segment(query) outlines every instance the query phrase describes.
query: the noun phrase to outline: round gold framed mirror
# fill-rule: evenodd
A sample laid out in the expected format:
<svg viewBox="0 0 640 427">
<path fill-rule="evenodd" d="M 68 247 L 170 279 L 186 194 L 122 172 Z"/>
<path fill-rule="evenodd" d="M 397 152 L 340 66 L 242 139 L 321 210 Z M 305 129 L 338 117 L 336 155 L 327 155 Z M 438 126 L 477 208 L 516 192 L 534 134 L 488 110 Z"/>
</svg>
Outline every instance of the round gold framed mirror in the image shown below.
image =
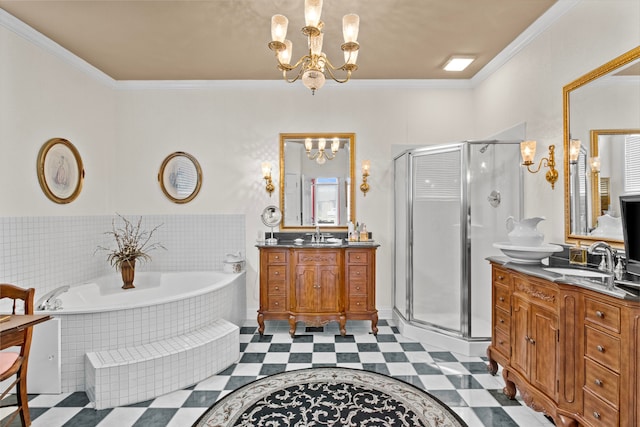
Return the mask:
<svg viewBox="0 0 640 427">
<path fill-rule="evenodd" d="M 199 193 L 202 183 L 202 172 L 199 162 L 191 155 L 184 152 L 175 152 L 166 157 L 162 163 L 158 175 L 158 180 L 163 193 L 170 200 L 175 203 L 182 204 L 187 203 L 194 199 Z"/>
</svg>

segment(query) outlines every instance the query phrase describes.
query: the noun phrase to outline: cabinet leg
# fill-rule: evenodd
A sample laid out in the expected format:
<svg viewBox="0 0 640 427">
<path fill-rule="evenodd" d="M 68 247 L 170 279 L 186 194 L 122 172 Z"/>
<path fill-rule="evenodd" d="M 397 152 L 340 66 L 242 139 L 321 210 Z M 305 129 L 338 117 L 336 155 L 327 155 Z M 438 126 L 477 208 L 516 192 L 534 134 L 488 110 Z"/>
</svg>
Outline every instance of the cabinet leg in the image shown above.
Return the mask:
<svg viewBox="0 0 640 427">
<path fill-rule="evenodd" d="M 557 425 L 564 427 L 578 427 L 578 422 L 574 419 L 566 417 L 563 415 L 557 415 L 554 419 Z"/>
<path fill-rule="evenodd" d="M 346 317 L 345 315 L 341 315 L 339 318 L 339 325 L 341 336 L 345 336 L 346 334 Z"/>
<path fill-rule="evenodd" d="M 259 326 L 258 330 L 260 335 L 263 335 L 264 333 L 265 326 L 264 321 L 264 315 L 261 313 L 259 313 L 257 317 L 257 321 Z"/>
<path fill-rule="evenodd" d="M 373 335 L 377 337 L 378 329 L 377 325 L 378 321 L 378 317 L 377 313 L 376 313 L 372 315 L 371 323 L 371 327 Z"/>
<path fill-rule="evenodd" d="M 293 338 L 295 336 L 296 328 L 296 317 L 292 315 L 290 315 L 289 318 L 289 322 L 290 328 L 289 332 L 291 337 Z"/>
<path fill-rule="evenodd" d="M 503 370 L 503 378 L 505 383 L 505 387 L 503 388 L 503 392 L 508 398 L 512 400 L 515 399 L 516 393 L 516 388 L 515 383 L 514 383 L 508 379 L 508 370 L 504 369 Z"/>
<path fill-rule="evenodd" d="M 488 346 L 486 352 L 487 356 L 489 360 L 489 363 L 487 367 L 488 372 L 492 375 L 496 375 L 496 374 L 498 370 L 498 365 L 496 361 L 492 359 L 491 350 L 491 346 Z"/>
</svg>

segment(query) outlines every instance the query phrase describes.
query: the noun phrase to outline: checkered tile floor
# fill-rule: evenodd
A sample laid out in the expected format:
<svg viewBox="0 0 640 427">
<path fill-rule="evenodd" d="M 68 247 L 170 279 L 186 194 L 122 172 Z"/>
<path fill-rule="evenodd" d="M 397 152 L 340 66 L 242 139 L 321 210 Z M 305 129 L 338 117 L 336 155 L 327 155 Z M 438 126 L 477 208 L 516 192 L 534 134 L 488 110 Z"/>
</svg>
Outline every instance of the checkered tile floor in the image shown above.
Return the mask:
<svg viewBox="0 0 640 427">
<path fill-rule="evenodd" d="M 369 322 L 348 322 L 347 335 L 341 338 L 336 324 L 330 324 L 322 328 L 304 328 L 301 324 L 294 339 L 289 336 L 287 322 L 267 322 L 264 336 L 259 336 L 256 327 L 242 327 L 240 336 L 241 356 L 239 361 L 218 375 L 209 378 L 190 388 L 165 395 L 150 401 L 128 406 L 97 411 L 93 409 L 84 392 L 58 395 L 30 395 L 30 407 L 33 427 L 122 427 L 191 426 L 215 401 L 231 391 L 258 378 L 282 371 L 320 366 L 336 366 L 370 370 L 396 377 L 425 389 L 456 411 L 470 427 L 491 426 L 514 426 L 537 427 L 554 425 L 543 416 L 529 409 L 519 400 L 510 401 L 502 395 L 503 380 L 500 374 L 492 376 L 487 373 L 485 358 L 463 356 L 403 337 L 394 326 L 384 320 L 379 323 L 379 331 L 377 337 L 369 333 Z M 12 425 L 19 426 L 19 417 Z M 1 419 L 6 413 L 0 412 Z"/>
</svg>

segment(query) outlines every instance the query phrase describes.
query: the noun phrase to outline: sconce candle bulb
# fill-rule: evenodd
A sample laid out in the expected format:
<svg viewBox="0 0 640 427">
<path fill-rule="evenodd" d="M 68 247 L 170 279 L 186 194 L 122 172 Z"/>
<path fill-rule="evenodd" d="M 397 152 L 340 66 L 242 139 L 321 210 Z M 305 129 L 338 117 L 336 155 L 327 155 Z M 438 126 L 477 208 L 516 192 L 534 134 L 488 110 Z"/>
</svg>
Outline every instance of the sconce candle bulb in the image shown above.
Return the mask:
<svg viewBox="0 0 640 427">
<path fill-rule="evenodd" d="M 555 145 L 549 145 L 549 154 L 548 158 L 542 158 L 539 163 L 537 169 L 532 170 L 530 166 L 534 164 L 533 160 L 535 156 L 536 145 L 536 141 L 530 140 L 521 142 L 521 153 L 523 160 L 523 165 L 527 166 L 527 170 L 532 173 L 537 173 L 541 168 L 544 165 L 549 168 L 546 174 L 546 179 L 551 185 L 553 190 L 559 174 L 555 168 Z"/>
<path fill-rule="evenodd" d="M 268 162 L 263 162 L 261 166 L 262 170 L 263 178 L 265 180 L 266 186 L 266 190 L 269 194 L 270 198 L 275 188 L 272 181 L 271 174 L 271 164 Z"/>
<path fill-rule="evenodd" d="M 570 142 L 570 148 L 569 152 L 570 162 L 572 163 L 576 163 L 580 154 L 581 142 L 579 139 L 571 139 Z"/>
<path fill-rule="evenodd" d="M 360 188 L 366 198 L 366 193 L 368 192 L 370 188 L 367 179 L 370 174 L 370 161 L 365 159 L 362 163 L 362 175 L 363 181 L 361 185 L 360 184 Z"/>
</svg>

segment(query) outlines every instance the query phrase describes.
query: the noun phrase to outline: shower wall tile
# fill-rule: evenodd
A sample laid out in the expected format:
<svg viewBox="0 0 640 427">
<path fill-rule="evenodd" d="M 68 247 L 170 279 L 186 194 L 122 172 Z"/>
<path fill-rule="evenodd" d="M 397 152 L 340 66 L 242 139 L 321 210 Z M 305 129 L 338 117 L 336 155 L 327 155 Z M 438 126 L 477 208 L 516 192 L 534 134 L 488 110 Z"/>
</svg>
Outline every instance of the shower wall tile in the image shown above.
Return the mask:
<svg viewBox="0 0 640 427">
<path fill-rule="evenodd" d="M 113 248 L 113 237 L 105 233 L 111 230 L 114 218 L 117 226 L 123 224 L 116 216 L 19 217 L 0 217 L 0 282 L 36 288 L 36 298 L 60 286 L 80 284 L 108 274 L 117 274 L 106 260 L 107 252 L 95 249 L 99 246 Z M 228 253 L 245 251 L 245 215 L 142 215 L 142 228 L 148 230 L 160 224 L 151 242 L 161 242 L 167 250 L 160 249 L 150 252 L 152 261 L 135 266 L 141 271 L 185 271 L 222 270 L 224 257 Z M 136 224 L 139 216 L 127 215 L 127 219 Z"/>
</svg>

